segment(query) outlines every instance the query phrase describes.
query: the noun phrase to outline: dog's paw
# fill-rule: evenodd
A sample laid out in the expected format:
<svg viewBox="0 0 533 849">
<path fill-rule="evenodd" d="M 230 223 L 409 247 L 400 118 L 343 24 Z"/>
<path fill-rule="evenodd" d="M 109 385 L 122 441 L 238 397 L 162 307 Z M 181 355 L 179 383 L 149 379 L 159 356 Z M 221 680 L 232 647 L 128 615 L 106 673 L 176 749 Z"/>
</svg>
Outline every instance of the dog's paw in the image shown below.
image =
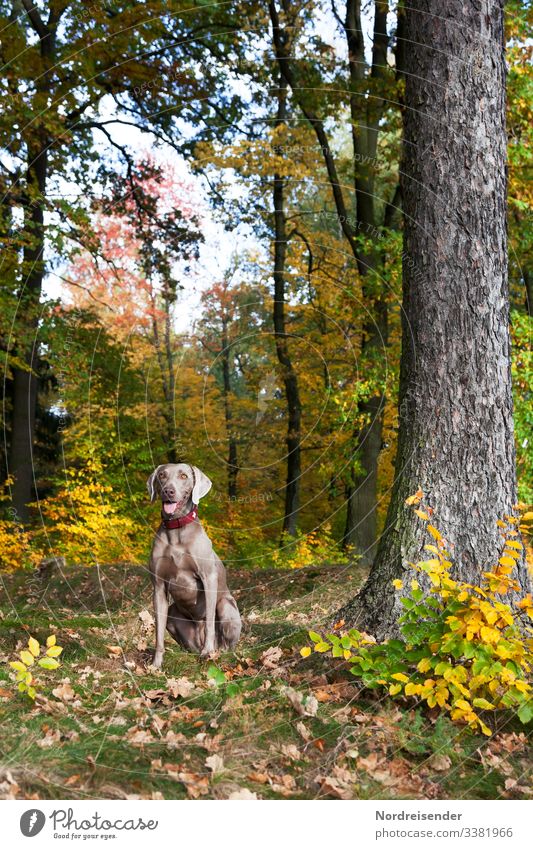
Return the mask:
<svg viewBox="0 0 533 849">
<path fill-rule="evenodd" d="M 204 659 L 212 659 L 218 655 L 218 653 L 214 647 L 204 647 L 200 653 L 200 657 Z"/>
</svg>

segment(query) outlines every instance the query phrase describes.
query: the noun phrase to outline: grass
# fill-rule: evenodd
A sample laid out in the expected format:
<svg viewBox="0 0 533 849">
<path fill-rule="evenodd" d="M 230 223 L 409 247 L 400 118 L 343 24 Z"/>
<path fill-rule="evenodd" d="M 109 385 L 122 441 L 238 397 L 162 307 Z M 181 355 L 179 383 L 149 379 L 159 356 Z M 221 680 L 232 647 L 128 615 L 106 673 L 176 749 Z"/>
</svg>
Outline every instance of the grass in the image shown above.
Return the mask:
<svg viewBox="0 0 533 849">
<path fill-rule="evenodd" d="M 3 798 L 222 798 L 247 791 L 263 799 L 355 798 L 376 799 L 433 798 L 521 798 L 529 796 L 531 752 L 527 735 L 519 723 L 502 717 L 499 730 L 489 740 L 409 702 L 394 702 L 375 692 L 363 691 L 344 663 L 316 655 L 304 661 L 299 653 L 309 627 L 315 626 L 354 592 L 364 578 L 358 566 L 321 566 L 299 570 L 231 571 L 230 582 L 246 622 L 238 650 L 208 663 L 184 652 L 168 637 L 162 673 L 149 668 L 154 633 L 145 612 L 152 614 L 147 570 L 122 564 L 95 569 L 71 568 L 43 583 L 25 571 L 4 577 L 1 603 L 0 712 L 2 729 L 0 791 Z M 52 631 L 64 648 L 61 669 L 41 674 L 40 695 L 35 705 L 16 691 L 8 664 L 31 635 L 43 642 Z M 303 715 L 295 694 L 314 697 L 307 715 Z"/>
</svg>

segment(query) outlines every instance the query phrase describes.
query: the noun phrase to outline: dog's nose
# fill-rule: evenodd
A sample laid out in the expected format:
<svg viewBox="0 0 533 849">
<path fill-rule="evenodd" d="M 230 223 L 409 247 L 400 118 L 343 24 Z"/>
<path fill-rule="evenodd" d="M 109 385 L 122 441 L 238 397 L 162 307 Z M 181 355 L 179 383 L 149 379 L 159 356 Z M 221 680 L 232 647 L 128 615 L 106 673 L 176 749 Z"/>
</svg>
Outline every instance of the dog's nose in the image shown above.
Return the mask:
<svg viewBox="0 0 533 849">
<path fill-rule="evenodd" d="M 175 489 L 171 487 L 164 487 L 163 492 L 164 496 L 170 499 L 174 499 L 175 497 Z"/>
</svg>

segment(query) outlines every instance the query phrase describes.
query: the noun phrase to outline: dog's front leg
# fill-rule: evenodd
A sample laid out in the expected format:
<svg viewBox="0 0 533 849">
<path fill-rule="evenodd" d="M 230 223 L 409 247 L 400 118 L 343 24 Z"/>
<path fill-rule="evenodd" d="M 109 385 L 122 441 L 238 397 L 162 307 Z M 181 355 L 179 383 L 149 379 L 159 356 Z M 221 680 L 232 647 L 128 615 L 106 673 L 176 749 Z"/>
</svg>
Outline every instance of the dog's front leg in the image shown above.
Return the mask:
<svg viewBox="0 0 533 849">
<path fill-rule="evenodd" d="M 161 668 L 164 651 L 164 639 L 168 613 L 168 600 L 166 587 L 164 581 L 160 580 L 156 580 L 154 587 L 153 598 L 155 616 L 156 636 L 156 644 L 153 662 L 153 666 L 157 668 Z"/>
<path fill-rule="evenodd" d="M 205 597 L 205 605 L 206 609 L 205 616 L 205 641 L 200 656 L 205 657 L 211 655 L 215 650 L 215 622 L 216 608 L 218 589 L 218 577 L 215 569 L 210 569 L 207 573 L 201 574 Z"/>
</svg>

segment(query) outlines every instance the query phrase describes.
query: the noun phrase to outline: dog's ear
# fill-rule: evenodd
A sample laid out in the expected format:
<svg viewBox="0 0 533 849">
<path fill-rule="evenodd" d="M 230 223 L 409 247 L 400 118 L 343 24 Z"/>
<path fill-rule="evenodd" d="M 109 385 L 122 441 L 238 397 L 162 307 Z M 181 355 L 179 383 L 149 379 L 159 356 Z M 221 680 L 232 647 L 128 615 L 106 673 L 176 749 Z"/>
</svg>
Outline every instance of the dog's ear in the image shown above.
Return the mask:
<svg viewBox="0 0 533 849">
<path fill-rule="evenodd" d="M 156 496 L 155 487 L 155 480 L 157 475 L 159 471 L 162 467 L 160 464 L 152 473 L 149 477 L 147 481 L 147 487 L 151 502 L 155 500 Z"/>
<path fill-rule="evenodd" d="M 193 504 L 197 505 L 200 499 L 208 493 L 212 486 L 211 480 L 196 466 L 192 466 L 194 474 L 195 481 L 192 492 L 192 500 Z"/>
</svg>

